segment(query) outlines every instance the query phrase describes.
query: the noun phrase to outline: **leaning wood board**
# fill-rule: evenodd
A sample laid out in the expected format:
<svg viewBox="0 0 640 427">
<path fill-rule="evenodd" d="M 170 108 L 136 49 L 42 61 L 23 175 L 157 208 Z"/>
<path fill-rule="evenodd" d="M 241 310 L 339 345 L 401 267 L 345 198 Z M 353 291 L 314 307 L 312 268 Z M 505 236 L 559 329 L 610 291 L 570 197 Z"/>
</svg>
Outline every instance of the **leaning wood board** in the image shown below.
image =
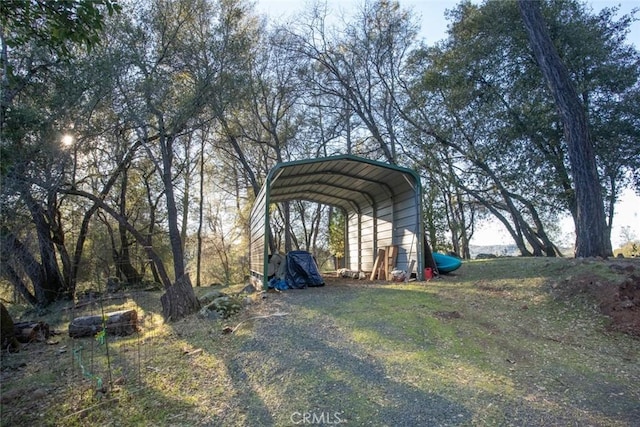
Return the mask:
<svg viewBox="0 0 640 427">
<path fill-rule="evenodd" d="M 395 267 L 397 258 L 398 250 L 398 245 L 392 245 L 385 248 L 386 257 L 385 261 L 385 265 L 386 281 L 392 281 L 391 273 Z"/>
<path fill-rule="evenodd" d="M 370 280 L 374 280 L 378 278 L 381 269 L 384 267 L 385 251 L 384 249 L 378 249 L 377 254 L 377 256 L 374 263 L 373 269 L 370 276 Z"/>
</svg>

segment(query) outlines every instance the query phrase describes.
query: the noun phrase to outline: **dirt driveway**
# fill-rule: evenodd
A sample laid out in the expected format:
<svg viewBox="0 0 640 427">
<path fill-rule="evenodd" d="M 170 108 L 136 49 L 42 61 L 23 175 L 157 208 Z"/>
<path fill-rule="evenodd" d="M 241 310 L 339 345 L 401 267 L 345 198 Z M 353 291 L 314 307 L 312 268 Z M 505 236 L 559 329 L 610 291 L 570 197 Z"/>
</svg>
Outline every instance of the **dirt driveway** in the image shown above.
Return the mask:
<svg viewBox="0 0 640 427">
<path fill-rule="evenodd" d="M 600 315 L 584 312 L 549 298 L 541 288 L 523 289 L 518 285 L 479 281 L 467 282 L 463 275 L 424 285 L 400 285 L 333 282 L 324 287 L 270 294 L 260 308 L 262 318 L 247 326 L 249 334 L 232 359 L 232 376 L 245 385 L 239 397 L 247 403 L 248 419 L 256 420 L 256 425 L 334 424 L 390 426 L 445 425 L 640 425 L 640 368 L 638 362 L 639 341 L 617 334 L 608 333 Z"/>
</svg>

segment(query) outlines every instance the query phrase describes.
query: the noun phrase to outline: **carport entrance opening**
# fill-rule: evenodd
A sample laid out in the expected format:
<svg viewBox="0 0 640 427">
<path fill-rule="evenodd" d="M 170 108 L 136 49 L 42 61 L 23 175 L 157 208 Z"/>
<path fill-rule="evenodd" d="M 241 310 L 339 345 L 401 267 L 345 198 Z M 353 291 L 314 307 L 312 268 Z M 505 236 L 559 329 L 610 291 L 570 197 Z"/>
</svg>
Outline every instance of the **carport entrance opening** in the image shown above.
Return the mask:
<svg viewBox="0 0 640 427">
<path fill-rule="evenodd" d="M 345 214 L 345 266 L 348 270 L 370 272 L 373 268 L 378 249 L 397 245 L 396 269 L 407 270 L 413 263 L 418 279 L 423 279 L 424 255 L 424 231 L 421 205 L 422 193 L 419 175 L 413 170 L 349 155 L 280 163 L 271 170 L 253 206 L 251 213 L 250 264 L 252 279 L 266 289 L 268 277 L 270 219 L 270 206 L 274 203 L 296 200 L 305 200 L 341 208 Z"/>
</svg>

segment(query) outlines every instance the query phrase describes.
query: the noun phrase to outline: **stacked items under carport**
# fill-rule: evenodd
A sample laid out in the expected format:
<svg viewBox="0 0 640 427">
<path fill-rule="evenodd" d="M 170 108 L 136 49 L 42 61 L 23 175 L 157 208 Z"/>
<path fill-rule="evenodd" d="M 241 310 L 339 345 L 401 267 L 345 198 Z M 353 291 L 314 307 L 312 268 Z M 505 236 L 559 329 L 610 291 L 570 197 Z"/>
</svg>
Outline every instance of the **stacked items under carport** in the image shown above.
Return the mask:
<svg viewBox="0 0 640 427">
<path fill-rule="evenodd" d="M 378 249 L 377 257 L 376 257 L 371 275 L 369 280 L 393 280 L 392 272 L 393 272 L 396 264 L 398 249 L 398 245 L 390 245 L 392 246 L 387 246 L 383 249 Z"/>
</svg>

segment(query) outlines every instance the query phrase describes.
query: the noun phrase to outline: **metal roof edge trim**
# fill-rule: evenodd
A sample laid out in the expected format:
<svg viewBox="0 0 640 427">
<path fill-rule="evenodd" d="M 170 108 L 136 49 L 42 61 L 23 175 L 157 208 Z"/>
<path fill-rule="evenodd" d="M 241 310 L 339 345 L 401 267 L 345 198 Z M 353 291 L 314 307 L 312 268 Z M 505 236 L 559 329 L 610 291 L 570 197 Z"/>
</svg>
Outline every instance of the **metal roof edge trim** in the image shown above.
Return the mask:
<svg viewBox="0 0 640 427">
<path fill-rule="evenodd" d="M 277 163 L 269 172 L 263 186 L 267 184 L 267 182 L 272 182 L 277 179 L 277 174 L 284 168 L 292 166 L 328 162 L 326 161 L 343 160 L 347 160 L 365 163 L 378 167 L 394 170 L 398 172 L 410 174 L 418 185 L 421 188 L 421 180 L 419 175 L 415 170 L 397 165 L 373 160 L 366 158 L 348 154 L 343 154 L 341 155 L 337 155 L 324 157 L 320 157 L 312 159 L 306 159 Z"/>
</svg>

